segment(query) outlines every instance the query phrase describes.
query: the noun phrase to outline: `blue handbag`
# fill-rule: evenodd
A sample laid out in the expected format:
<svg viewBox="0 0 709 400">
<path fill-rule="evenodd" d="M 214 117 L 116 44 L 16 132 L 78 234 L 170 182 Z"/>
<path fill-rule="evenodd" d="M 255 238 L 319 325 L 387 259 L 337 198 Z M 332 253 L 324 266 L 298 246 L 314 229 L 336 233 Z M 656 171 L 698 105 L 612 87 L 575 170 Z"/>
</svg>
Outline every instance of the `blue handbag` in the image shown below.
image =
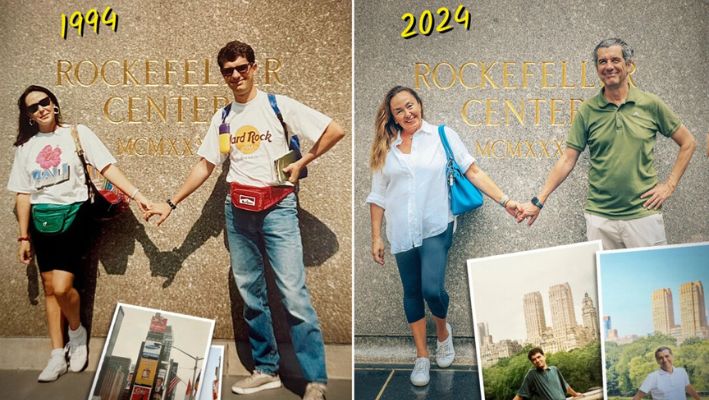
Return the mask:
<svg viewBox="0 0 709 400">
<path fill-rule="evenodd" d="M 453 215 L 458 215 L 479 208 L 483 203 L 483 195 L 468 179 L 455 160 L 446 137 L 443 124 L 438 127 L 439 135 L 447 156 L 446 171 L 447 181 L 449 188 L 450 207 Z"/>
</svg>

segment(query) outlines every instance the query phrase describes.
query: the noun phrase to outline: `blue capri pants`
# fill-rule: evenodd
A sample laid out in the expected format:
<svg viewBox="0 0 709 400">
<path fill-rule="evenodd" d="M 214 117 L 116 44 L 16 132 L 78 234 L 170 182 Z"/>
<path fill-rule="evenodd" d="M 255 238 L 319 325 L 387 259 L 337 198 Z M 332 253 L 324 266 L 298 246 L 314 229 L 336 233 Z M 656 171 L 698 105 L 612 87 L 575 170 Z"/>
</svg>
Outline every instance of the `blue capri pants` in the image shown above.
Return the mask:
<svg viewBox="0 0 709 400">
<path fill-rule="evenodd" d="M 442 319 L 447 317 L 449 297 L 445 289 L 445 274 L 448 258 L 448 251 L 452 243 L 453 223 L 451 222 L 446 230 L 440 234 L 423 240 L 421 246 L 394 255 L 396 260 L 403 287 L 404 297 L 403 301 L 405 313 L 408 323 L 413 323 L 425 317 L 424 299 L 434 316 Z"/>
</svg>

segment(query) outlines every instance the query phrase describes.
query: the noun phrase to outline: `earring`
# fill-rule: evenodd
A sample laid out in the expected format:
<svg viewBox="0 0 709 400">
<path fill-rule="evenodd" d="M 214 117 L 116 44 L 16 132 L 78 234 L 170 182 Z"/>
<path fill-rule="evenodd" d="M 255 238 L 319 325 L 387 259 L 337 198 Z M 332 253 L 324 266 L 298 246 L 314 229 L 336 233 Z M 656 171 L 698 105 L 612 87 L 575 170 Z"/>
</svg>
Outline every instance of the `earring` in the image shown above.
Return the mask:
<svg viewBox="0 0 709 400">
<path fill-rule="evenodd" d="M 32 126 L 33 126 L 33 122 L 32 118 L 29 118 L 29 125 Z"/>
<path fill-rule="evenodd" d="M 54 110 L 54 114 L 59 114 L 59 107 L 56 105 L 53 106 Z"/>
</svg>

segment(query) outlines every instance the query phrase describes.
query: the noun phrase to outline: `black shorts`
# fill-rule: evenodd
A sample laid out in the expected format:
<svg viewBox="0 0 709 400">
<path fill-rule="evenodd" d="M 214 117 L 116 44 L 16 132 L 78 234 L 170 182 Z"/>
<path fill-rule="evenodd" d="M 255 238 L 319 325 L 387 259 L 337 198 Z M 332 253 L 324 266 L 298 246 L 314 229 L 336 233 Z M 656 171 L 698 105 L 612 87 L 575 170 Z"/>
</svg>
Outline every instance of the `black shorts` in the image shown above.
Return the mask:
<svg viewBox="0 0 709 400">
<path fill-rule="evenodd" d="M 81 260 L 86 255 L 89 248 L 90 234 L 89 234 L 92 224 L 88 202 L 85 202 L 80 208 L 71 226 L 65 232 L 49 234 L 40 232 L 35 229 L 34 224 L 30 219 L 30 232 L 31 242 L 40 272 L 46 272 L 54 270 L 63 270 L 76 275 L 82 268 Z"/>
</svg>

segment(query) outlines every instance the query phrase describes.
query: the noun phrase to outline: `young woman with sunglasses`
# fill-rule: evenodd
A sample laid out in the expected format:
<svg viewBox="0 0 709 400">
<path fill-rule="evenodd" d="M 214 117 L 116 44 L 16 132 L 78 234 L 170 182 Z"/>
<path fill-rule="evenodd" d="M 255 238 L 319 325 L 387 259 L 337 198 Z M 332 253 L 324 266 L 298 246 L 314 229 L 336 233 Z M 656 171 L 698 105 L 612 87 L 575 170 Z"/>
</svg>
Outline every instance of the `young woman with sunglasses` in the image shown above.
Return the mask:
<svg viewBox="0 0 709 400">
<path fill-rule="evenodd" d="M 47 322 L 52 349 L 49 362 L 37 379 L 41 382 L 54 381 L 69 369 L 75 372 L 83 371 L 87 363 L 87 330 L 81 325 L 79 309 L 80 301 L 79 294 L 73 285 L 75 275 L 80 272 L 82 257 L 88 249 L 88 225 L 90 221 L 87 204 L 88 194 L 84 169 L 77 153 L 72 129 L 76 131 L 87 161 L 115 186 L 135 199 L 144 211 L 151 204 L 115 165 L 116 161 L 98 137 L 86 126 L 64 124 L 57 97 L 45 87 L 29 86 L 18 99 L 19 114 L 15 156 L 7 188 L 16 194 L 16 208 L 19 226 L 18 253 L 20 262 L 28 265 L 36 254 L 45 294 Z M 64 347 L 63 330 L 67 321 L 69 341 Z"/>
</svg>

